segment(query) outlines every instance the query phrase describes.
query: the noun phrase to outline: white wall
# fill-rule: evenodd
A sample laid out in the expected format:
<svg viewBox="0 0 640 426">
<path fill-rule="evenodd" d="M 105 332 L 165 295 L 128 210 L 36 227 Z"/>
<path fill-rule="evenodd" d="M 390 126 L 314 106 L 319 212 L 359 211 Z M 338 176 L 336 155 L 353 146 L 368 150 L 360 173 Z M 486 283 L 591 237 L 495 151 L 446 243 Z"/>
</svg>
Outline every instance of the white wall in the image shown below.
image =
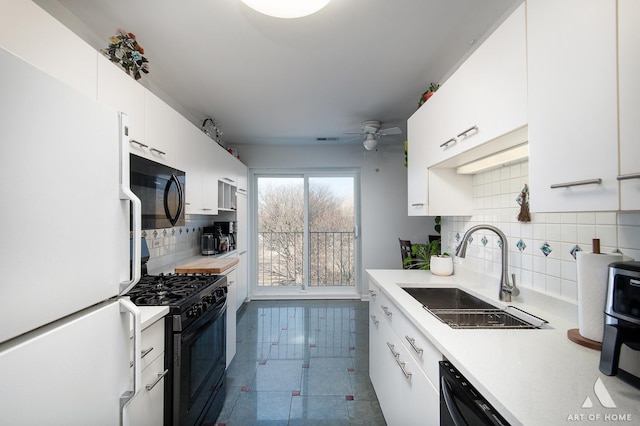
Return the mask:
<svg viewBox="0 0 640 426">
<path fill-rule="evenodd" d="M 587 252 L 591 251 L 592 239 L 599 237 L 603 254 L 617 250 L 635 259 L 640 259 L 640 213 L 594 212 L 566 213 L 534 213 L 530 223 L 519 223 L 517 218 L 520 208 L 516 200 L 524 184 L 528 182 L 528 161 L 518 164 L 476 174 L 473 179 L 473 215 L 469 217 L 443 217 L 443 246 L 452 254 L 460 243 L 465 230 L 476 224 L 484 223 L 496 226 L 504 232 L 508 239 L 510 272 L 516 274 L 518 285 L 573 302 L 577 302 L 576 260 L 571 252 L 576 247 Z M 473 240 L 469 245 L 466 258 L 459 260 L 478 271 L 496 276 L 500 276 L 501 266 L 500 250 L 497 244 L 498 237 L 491 232 L 477 231 L 472 235 Z M 546 256 L 540 248 L 545 242 L 552 251 Z M 486 246 L 482 244 L 483 235 L 487 238 Z M 529 195 L 533 198 L 537 195 L 533 192 Z M 517 245 L 522 240 L 521 249 Z"/>
<path fill-rule="evenodd" d="M 360 168 L 361 177 L 361 221 L 362 265 L 361 278 L 364 293 L 367 289 L 365 269 L 378 269 L 385 268 L 398 269 L 402 267 L 398 238 L 409 239 L 415 242 L 425 242 L 430 234 L 435 234 L 432 217 L 407 217 L 407 170 L 404 166 L 404 154 L 402 142 L 394 144 L 381 144 L 377 152 L 366 152 L 361 144 L 347 145 L 332 145 L 308 147 L 269 145 L 265 146 L 249 145 L 241 145 L 237 146 L 241 161 L 251 169 L 277 168 Z"/>
</svg>

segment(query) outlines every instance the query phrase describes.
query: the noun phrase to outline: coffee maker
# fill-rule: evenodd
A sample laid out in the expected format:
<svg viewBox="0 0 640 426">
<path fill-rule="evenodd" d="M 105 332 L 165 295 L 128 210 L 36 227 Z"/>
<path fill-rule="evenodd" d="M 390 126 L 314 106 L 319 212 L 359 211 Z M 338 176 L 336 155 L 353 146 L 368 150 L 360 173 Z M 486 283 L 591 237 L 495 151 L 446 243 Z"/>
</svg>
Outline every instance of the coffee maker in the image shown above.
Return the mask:
<svg viewBox="0 0 640 426">
<path fill-rule="evenodd" d="M 214 228 L 219 228 L 222 235 L 222 238 L 227 237 L 227 251 L 231 251 L 236 249 L 236 222 L 232 221 L 226 221 L 222 222 L 214 222 Z"/>
<path fill-rule="evenodd" d="M 631 262 L 614 262 L 609 265 L 609 273 L 607 294 L 604 312 L 605 320 L 601 355 L 599 367 L 601 372 L 611 376 L 616 375 L 633 385 L 640 388 L 640 262 L 633 261 Z"/>
</svg>

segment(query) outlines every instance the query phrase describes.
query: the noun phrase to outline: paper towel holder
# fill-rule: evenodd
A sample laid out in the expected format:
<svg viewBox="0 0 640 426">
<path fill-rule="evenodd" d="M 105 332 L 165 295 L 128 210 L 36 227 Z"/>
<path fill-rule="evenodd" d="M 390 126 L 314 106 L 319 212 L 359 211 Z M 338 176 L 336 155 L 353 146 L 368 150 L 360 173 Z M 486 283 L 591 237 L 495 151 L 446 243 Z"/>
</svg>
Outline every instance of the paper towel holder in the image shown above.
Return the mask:
<svg viewBox="0 0 640 426">
<path fill-rule="evenodd" d="M 602 343 L 584 337 L 579 333 L 579 329 L 575 328 L 576 329 L 568 329 L 567 334 L 568 338 L 573 342 L 586 347 L 600 351 L 602 350 Z"/>
</svg>

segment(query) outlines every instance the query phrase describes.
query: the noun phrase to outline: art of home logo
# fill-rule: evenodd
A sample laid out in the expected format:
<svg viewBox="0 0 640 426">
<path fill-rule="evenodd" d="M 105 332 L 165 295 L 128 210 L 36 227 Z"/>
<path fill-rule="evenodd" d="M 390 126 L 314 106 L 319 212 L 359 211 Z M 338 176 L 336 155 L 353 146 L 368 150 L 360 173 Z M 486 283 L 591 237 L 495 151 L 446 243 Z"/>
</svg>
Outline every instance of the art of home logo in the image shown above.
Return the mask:
<svg viewBox="0 0 640 426">
<path fill-rule="evenodd" d="M 631 414 L 626 414 L 614 412 L 610 412 L 600 413 L 593 412 L 584 414 L 586 413 L 569 414 L 566 421 L 578 422 L 587 421 L 592 422 L 596 421 L 613 422 L 631 422 L 632 418 Z M 598 377 L 594 384 L 594 393 L 599 405 L 607 409 L 613 409 L 617 408 L 616 405 L 601 379 Z M 587 396 L 581 406 L 584 409 L 590 409 L 594 408 L 594 403 L 589 395 Z"/>
</svg>

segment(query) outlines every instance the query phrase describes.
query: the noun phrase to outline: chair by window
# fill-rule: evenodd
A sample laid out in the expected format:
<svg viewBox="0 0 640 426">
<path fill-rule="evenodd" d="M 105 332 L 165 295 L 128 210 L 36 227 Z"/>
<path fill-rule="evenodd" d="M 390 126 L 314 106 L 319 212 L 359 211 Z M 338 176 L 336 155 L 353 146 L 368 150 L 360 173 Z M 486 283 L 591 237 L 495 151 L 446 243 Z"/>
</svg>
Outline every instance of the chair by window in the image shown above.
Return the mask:
<svg viewBox="0 0 640 426">
<path fill-rule="evenodd" d="M 409 240 L 403 240 L 399 238 L 399 242 L 400 246 L 402 262 L 403 269 L 410 269 L 412 265 L 412 263 L 408 264 L 405 264 L 405 259 L 410 258 L 411 256 L 411 241 Z"/>
</svg>

